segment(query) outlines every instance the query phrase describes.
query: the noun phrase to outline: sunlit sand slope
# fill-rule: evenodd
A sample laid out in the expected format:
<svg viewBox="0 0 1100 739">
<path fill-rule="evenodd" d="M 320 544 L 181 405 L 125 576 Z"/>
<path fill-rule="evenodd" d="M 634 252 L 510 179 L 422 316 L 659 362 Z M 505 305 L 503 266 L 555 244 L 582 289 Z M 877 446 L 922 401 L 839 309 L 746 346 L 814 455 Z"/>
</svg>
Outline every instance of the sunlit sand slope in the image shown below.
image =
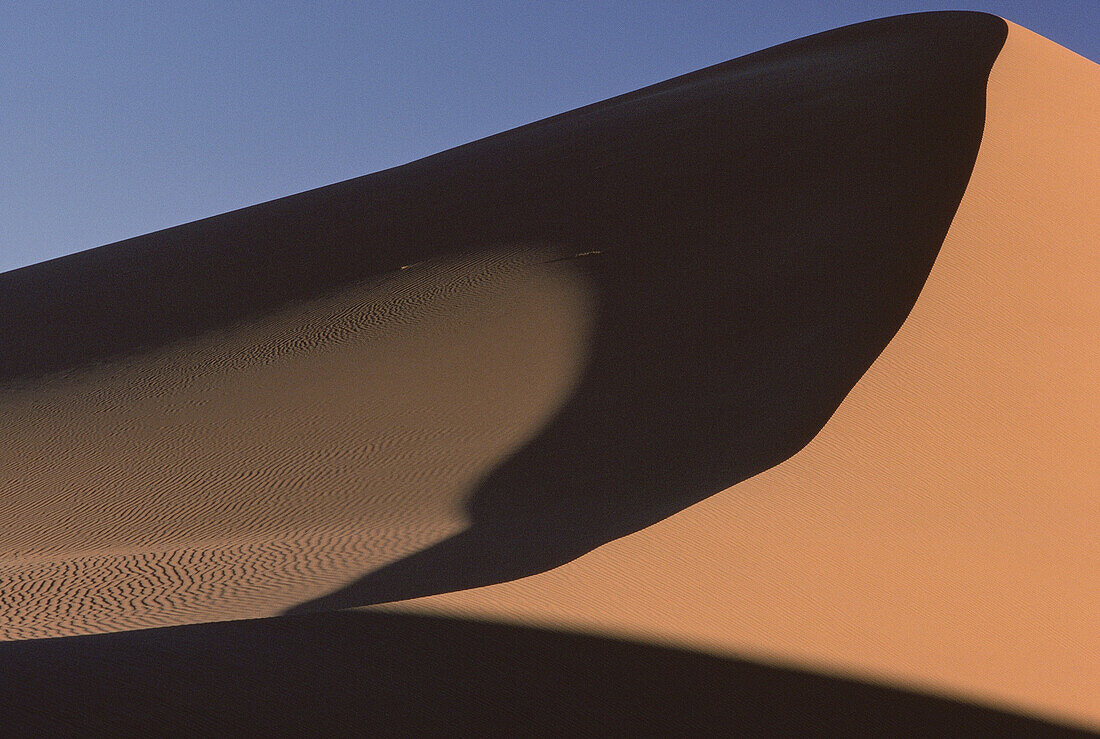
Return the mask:
<svg viewBox="0 0 1100 739">
<path fill-rule="evenodd" d="M 754 655 L 985 700 L 1100 726 L 1100 536 L 1100 230 L 1100 67 L 1014 24 L 990 75 L 985 130 L 972 177 L 926 285 L 902 328 L 813 441 L 791 459 L 637 534 L 614 542 L 554 571 L 515 582 L 401 604 L 398 608 L 539 623 L 692 646 L 710 651 Z"/>
</svg>

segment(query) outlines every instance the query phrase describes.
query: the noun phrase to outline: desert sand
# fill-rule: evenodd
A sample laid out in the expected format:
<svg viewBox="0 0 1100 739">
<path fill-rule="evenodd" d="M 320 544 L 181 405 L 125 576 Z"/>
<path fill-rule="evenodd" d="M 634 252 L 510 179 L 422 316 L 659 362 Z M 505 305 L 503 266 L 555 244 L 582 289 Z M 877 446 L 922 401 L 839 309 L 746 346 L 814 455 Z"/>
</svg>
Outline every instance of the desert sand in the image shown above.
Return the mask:
<svg viewBox="0 0 1100 739">
<path fill-rule="evenodd" d="M 542 424 L 569 390 L 584 356 L 586 285 L 552 250 L 516 250 L 471 260 L 411 266 L 368 286 L 146 356 L 12 390 L 4 402 L 4 520 L 0 635 L 16 639 L 268 615 L 461 530 L 463 491 Z"/>
<path fill-rule="evenodd" d="M 1100 638 L 1100 547 L 1091 532 L 1100 520 L 1098 227 L 1100 69 L 1054 43 L 988 15 L 944 13 L 891 18 L 810 37 L 468 145 L 404 167 L 0 275 L 0 522 L 0 699 L 26 706 L 21 716 L 74 721 L 82 705 L 111 727 L 206 710 L 211 729 L 256 727 L 255 714 L 300 716 L 339 706 L 316 728 L 392 720 L 407 730 L 450 715 L 470 726 L 507 704 L 517 727 L 565 702 L 593 726 L 613 714 L 656 727 L 653 706 L 685 707 L 663 717 L 669 729 L 791 720 L 874 729 L 878 710 L 905 725 L 1052 729 L 1029 718 L 1100 727 Z M 611 681 L 628 687 L 596 694 L 582 686 Z M 471 708 L 472 695 L 500 695 L 499 703 Z"/>
</svg>

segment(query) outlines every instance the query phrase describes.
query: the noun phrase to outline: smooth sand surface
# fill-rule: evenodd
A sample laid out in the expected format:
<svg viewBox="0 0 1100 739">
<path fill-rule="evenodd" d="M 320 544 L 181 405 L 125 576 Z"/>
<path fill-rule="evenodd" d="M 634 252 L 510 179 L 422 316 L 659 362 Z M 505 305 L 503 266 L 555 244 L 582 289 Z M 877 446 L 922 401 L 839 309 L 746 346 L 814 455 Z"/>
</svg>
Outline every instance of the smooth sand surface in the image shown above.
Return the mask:
<svg viewBox="0 0 1100 739">
<path fill-rule="evenodd" d="M 990 75 L 985 131 L 970 183 L 924 290 L 898 334 L 811 443 L 788 461 L 634 535 L 619 539 L 555 570 L 518 581 L 386 606 L 401 611 L 503 619 L 689 646 L 716 653 L 747 655 L 922 688 L 1100 726 L 1100 536 L 1100 249 L 1100 197 L 1095 191 L 1100 162 L 1100 67 L 1025 29 L 1014 25 Z"/>
<path fill-rule="evenodd" d="M 687 679 L 773 700 L 762 725 L 828 702 L 808 725 L 854 730 L 875 706 L 912 727 L 993 719 L 982 704 L 1100 726 L 1100 76 L 1096 65 L 1014 25 L 980 14 L 921 14 L 833 30 L 434 156 L 410 165 L 0 276 L 0 696 L 29 706 L 21 716 L 223 716 L 225 726 L 256 726 L 238 683 L 257 686 L 258 701 L 290 716 L 320 711 L 327 690 L 351 716 L 357 698 L 379 692 L 419 716 L 409 703 L 427 684 L 433 705 L 531 682 L 500 704 L 532 705 L 542 719 L 565 698 L 639 715 L 649 699 L 691 704 L 654 684 Z M 592 700 L 584 681 L 639 676 L 623 703 Z M 601 653 L 604 675 L 576 664 Z M 472 649 L 455 656 L 449 640 L 471 639 Z M 62 690 L 32 688 L 72 674 Z M 392 613 L 333 612 L 351 605 Z"/>
</svg>

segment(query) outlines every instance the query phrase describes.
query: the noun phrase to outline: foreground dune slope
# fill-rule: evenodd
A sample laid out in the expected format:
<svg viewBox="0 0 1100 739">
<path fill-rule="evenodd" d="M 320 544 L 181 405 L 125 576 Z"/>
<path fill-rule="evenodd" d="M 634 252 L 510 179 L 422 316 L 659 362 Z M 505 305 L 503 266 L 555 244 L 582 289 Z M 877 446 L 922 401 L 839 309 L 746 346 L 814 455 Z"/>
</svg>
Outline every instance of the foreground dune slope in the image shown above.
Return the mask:
<svg viewBox="0 0 1100 739">
<path fill-rule="evenodd" d="M 106 712 L 127 684 L 174 685 L 175 700 L 149 689 L 129 694 L 138 713 L 192 711 L 205 702 L 180 675 L 202 678 L 211 648 L 237 678 L 259 680 L 245 665 L 275 637 L 315 685 L 325 663 L 353 694 L 375 679 L 339 658 L 341 643 L 392 667 L 394 694 L 415 693 L 446 653 L 447 634 L 539 650 L 568 637 L 414 615 L 325 614 L 33 641 L 40 638 L 373 605 L 374 607 L 531 624 L 698 649 L 677 679 L 638 667 L 675 659 L 655 646 L 627 654 L 593 638 L 617 670 L 654 679 L 721 680 L 732 691 L 748 665 L 738 654 L 1085 722 L 1096 721 L 1096 66 L 1003 20 L 971 12 L 904 15 L 803 39 L 444 153 L 404 167 L 0 275 L 0 696 L 27 706 L 22 717 L 85 705 Z M 751 673 L 792 689 L 794 704 L 816 700 L 824 686 L 853 711 L 885 691 L 790 669 Z M 1000 716 L 912 694 L 902 702 L 953 725 Z M 305 686 L 262 681 L 265 697 L 305 711 L 318 698 Z M 436 686 L 440 701 L 486 660 L 456 661 Z M 48 674 L 96 676 L 35 700 L 29 690 Z M 420 645 L 400 658 L 355 629 L 404 635 Z M 227 698 L 211 716 L 255 726 L 247 708 Z"/>
<path fill-rule="evenodd" d="M 989 78 L 985 131 L 970 182 L 924 289 L 900 331 L 809 445 L 788 461 L 631 537 L 620 539 L 552 572 L 503 585 L 402 604 L 405 609 L 532 622 L 772 659 L 984 700 L 1100 726 L 1100 537 L 1100 393 L 1100 197 L 1096 185 L 1100 161 L 1100 67 L 1013 24 Z"/>
<path fill-rule="evenodd" d="M 580 634 L 456 619 L 332 610 L 316 614 L 0 643 L 0 704 L 5 706 L 6 729 L 32 736 L 105 733 L 135 735 L 313 735 L 327 733 L 379 736 L 529 735 L 535 728 L 556 735 L 813 735 L 830 732 L 862 736 L 1075 736 L 1073 730 L 1027 717 L 919 693 L 742 660 Z"/>
</svg>

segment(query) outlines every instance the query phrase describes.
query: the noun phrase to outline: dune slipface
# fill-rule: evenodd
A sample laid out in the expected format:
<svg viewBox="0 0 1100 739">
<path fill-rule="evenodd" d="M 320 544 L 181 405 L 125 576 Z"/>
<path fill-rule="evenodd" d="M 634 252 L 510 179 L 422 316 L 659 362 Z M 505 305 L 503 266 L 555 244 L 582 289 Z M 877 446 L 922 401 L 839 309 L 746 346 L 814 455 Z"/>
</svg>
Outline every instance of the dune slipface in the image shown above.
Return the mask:
<svg viewBox="0 0 1100 739">
<path fill-rule="evenodd" d="M 214 653 L 229 656 L 219 672 L 261 685 L 271 727 L 300 726 L 273 713 L 319 710 L 318 685 L 337 696 L 347 727 L 388 716 L 404 729 L 429 727 L 405 699 L 442 663 L 427 694 L 458 719 L 457 687 L 479 673 L 511 686 L 539 653 L 604 654 L 609 675 L 651 675 L 622 699 L 576 704 L 584 726 L 686 697 L 653 687 L 669 680 L 769 695 L 759 727 L 792 729 L 778 720 L 827 688 L 839 709 L 804 714 L 805 727 L 863 728 L 872 704 L 907 726 L 1055 728 L 979 706 L 830 677 L 842 674 L 1083 723 L 1100 721 L 1094 631 L 1100 557 L 1089 529 L 1097 517 L 1097 325 L 1094 175 L 1097 66 L 992 15 L 941 12 L 886 19 L 812 36 L 417 161 L 403 167 L 0 275 L 0 521 L 0 671 L 0 698 L 32 715 L 73 718 L 73 706 L 87 707 L 111 726 L 187 715 L 210 703 L 198 688 Z M 501 727 L 539 720 L 592 676 L 565 657 L 546 663 L 547 681 L 502 701 L 519 707 Z M 696 649 L 700 654 L 411 615 L 330 613 L 356 605 L 532 624 Z M 262 726 L 230 687 L 227 681 L 210 728 Z M 257 655 L 274 642 L 297 668 L 282 681 L 264 679 Z M 754 725 L 745 706 L 708 702 L 703 723 Z M 133 684 L 172 686 L 171 699 L 145 688 L 120 712 L 118 692 Z M 378 692 L 381 673 L 390 696 L 358 714 L 349 696 Z M 458 637 L 485 645 L 478 656 L 441 656 Z M 46 675 L 71 674 L 63 687 L 32 697 Z M 785 669 L 734 661 L 739 654 L 784 663 Z M 310 612 L 227 625 L 208 622 Z M 189 623 L 195 627 L 104 633 Z"/>
</svg>

